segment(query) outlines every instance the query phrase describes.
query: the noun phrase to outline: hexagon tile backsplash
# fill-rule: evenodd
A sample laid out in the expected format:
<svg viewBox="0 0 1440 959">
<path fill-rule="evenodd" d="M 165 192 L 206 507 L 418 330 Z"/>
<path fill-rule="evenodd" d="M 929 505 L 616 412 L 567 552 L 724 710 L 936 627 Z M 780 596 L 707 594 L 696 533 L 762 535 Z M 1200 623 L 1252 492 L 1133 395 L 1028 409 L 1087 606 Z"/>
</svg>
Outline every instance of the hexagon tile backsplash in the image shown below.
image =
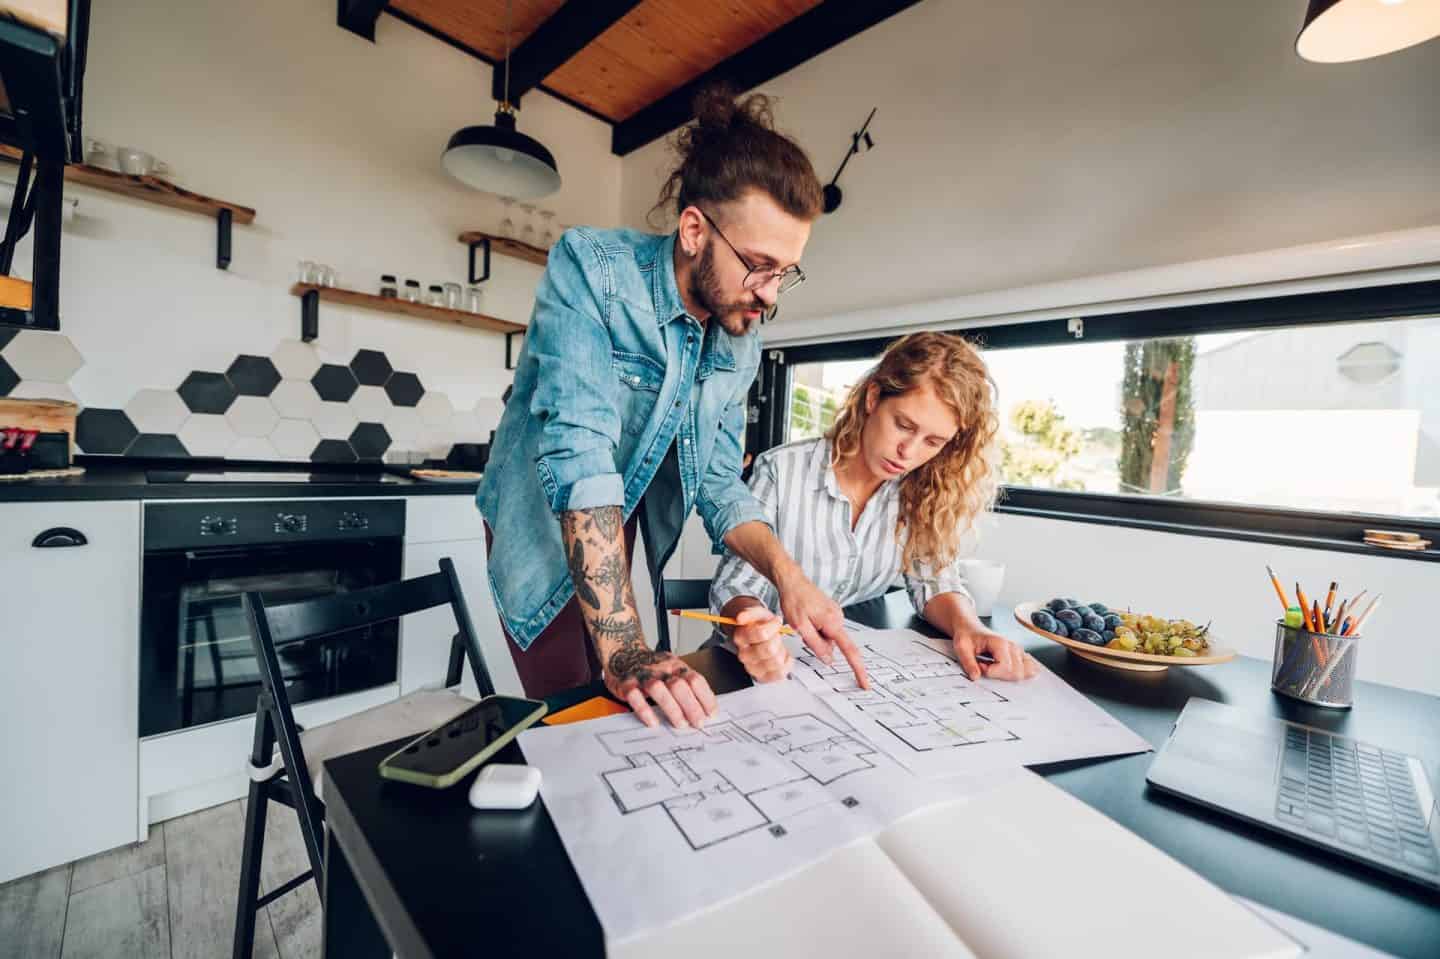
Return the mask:
<svg viewBox="0 0 1440 959">
<path fill-rule="evenodd" d="M 427 390 L 417 372 L 396 371 L 385 352 L 361 348 L 347 365 L 322 362 L 314 347 L 299 340 L 282 341 L 268 356 L 238 355 L 223 372 L 196 369 L 170 388 L 139 387 L 120 408 L 83 407 L 77 419 L 76 442 L 83 453 L 157 457 L 221 457 L 237 459 L 331 462 L 379 462 L 391 448 L 424 453 L 428 457 L 445 457 L 453 444 L 485 442 L 498 423 L 503 404 L 498 399 L 483 399 L 473 408 L 459 411 L 445 394 Z M 0 396 L 76 400 L 67 384 L 86 360 L 65 334 L 0 328 Z"/>
</svg>

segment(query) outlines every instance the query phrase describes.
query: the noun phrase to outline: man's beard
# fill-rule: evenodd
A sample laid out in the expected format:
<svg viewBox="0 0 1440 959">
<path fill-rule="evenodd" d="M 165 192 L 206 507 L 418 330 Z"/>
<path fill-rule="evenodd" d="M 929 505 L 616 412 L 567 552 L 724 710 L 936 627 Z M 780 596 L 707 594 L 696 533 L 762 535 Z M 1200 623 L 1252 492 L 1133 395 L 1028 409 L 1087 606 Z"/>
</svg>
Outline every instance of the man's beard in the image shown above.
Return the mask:
<svg viewBox="0 0 1440 959">
<path fill-rule="evenodd" d="M 714 269 L 714 245 L 708 243 L 691 275 L 689 292 L 692 300 L 713 317 L 726 332 L 734 336 L 742 336 L 748 334 L 758 320 L 750 320 L 743 314 L 749 310 L 764 310 L 766 305 L 753 295 L 742 301 L 726 301 Z"/>
</svg>

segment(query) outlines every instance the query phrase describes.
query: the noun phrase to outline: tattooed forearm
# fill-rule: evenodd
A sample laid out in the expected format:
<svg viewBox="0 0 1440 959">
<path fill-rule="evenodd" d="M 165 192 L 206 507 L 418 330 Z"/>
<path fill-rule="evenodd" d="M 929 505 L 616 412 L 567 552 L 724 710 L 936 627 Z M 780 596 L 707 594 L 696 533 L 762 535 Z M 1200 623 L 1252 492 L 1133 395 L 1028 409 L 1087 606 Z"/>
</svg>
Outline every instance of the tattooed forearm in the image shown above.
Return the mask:
<svg viewBox="0 0 1440 959">
<path fill-rule="evenodd" d="M 568 567 L 583 616 L 603 663 L 608 663 L 608 656 L 630 647 L 645 649 L 625 552 L 621 508 L 613 506 L 567 511 L 560 516 Z"/>
</svg>

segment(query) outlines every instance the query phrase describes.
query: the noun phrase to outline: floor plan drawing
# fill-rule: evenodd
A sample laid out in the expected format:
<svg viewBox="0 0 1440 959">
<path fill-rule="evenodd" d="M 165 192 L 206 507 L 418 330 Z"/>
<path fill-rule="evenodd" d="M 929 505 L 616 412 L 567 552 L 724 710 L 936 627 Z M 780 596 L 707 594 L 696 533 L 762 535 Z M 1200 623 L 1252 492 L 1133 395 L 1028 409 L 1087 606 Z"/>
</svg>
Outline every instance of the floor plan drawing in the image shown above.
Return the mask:
<svg viewBox="0 0 1440 959">
<path fill-rule="evenodd" d="M 970 681 L 955 660 L 919 641 L 905 645 L 876 646 L 861 641 L 860 646 L 870 680 L 870 690 L 858 689 L 848 664 L 840 656 L 827 665 L 806 648 L 797 656 L 797 670 L 802 672 L 801 681 L 812 688 L 821 684 L 840 696 L 892 736 L 918 752 L 1021 738 L 994 720 L 986 704 L 1007 703 L 1008 699 L 997 691 Z"/>
<path fill-rule="evenodd" d="M 902 630 L 869 630 L 856 635 L 870 680 L 868 689 L 860 689 L 847 662 L 837 654 L 828 665 L 804 647 L 797 652 L 793 677 L 822 700 L 842 722 L 896 761 L 928 779 L 983 772 L 987 769 L 1145 751 L 1150 745 L 1043 667 L 1035 678 L 1019 682 L 967 678 L 955 658 L 949 641 Z"/>
<path fill-rule="evenodd" d="M 874 768 L 874 748 L 841 728 L 839 724 L 810 713 L 781 716 L 767 710 L 708 725 L 701 731 L 680 736 L 666 727 L 619 730 L 597 734 L 596 739 L 607 753 L 626 764 L 600 774 L 619 811 L 626 815 L 660 807 L 695 851 L 755 830 L 766 829 L 776 839 L 789 835 L 783 821 L 824 805 L 855 806 L 856 800 L 824 788 L 850 774 Z"/>
</svg>

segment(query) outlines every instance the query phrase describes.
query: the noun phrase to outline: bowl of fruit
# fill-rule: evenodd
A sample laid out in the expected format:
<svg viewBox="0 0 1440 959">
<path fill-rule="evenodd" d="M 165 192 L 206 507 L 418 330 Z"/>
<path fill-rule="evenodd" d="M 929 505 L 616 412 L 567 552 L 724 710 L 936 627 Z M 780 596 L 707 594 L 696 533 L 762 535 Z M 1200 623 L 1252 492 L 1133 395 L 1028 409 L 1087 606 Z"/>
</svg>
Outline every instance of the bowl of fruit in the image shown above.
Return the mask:
<svg viewBox="0 0 1440 959">
<path fill-rule="evenodd" d="M 1063 645 L 1082 658 L 1108 666 L 1137 671 L 1161 671 L 1173 665 L 1208 665 L 1227 662 L 1236 655 L 1235 650 L 1218 646 L 1208 624 L 1199 626 L 1187 619 L 1173 619 L 1112 607 L 1102 603 L 1083 603 L 1071 598 L 1059 597 L 1044 603 L 1028 602 L 1017 605 L 1014 612 L 1019 623 L 1032 632 Z"/>
</svg>

